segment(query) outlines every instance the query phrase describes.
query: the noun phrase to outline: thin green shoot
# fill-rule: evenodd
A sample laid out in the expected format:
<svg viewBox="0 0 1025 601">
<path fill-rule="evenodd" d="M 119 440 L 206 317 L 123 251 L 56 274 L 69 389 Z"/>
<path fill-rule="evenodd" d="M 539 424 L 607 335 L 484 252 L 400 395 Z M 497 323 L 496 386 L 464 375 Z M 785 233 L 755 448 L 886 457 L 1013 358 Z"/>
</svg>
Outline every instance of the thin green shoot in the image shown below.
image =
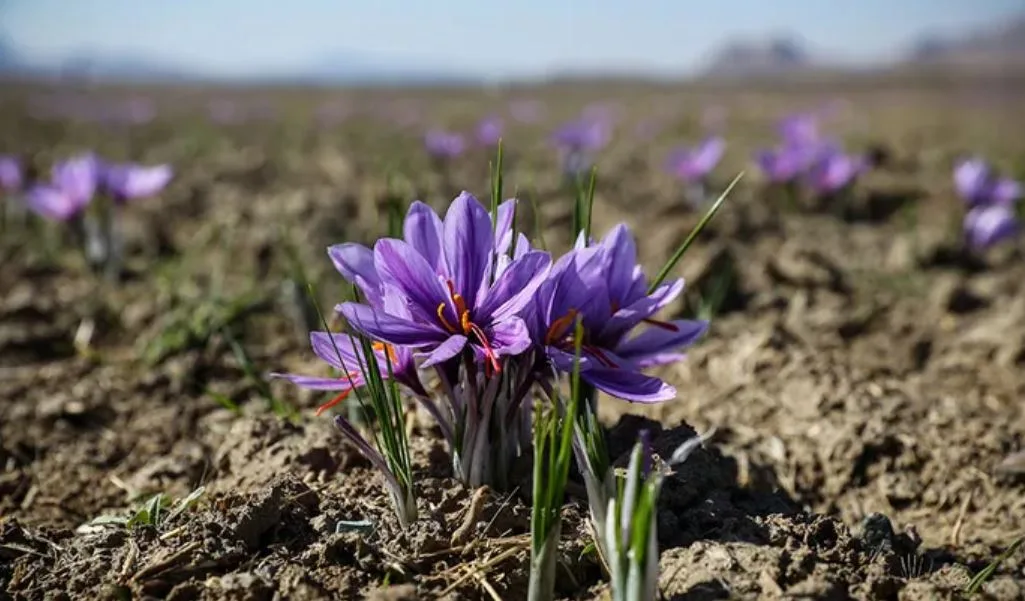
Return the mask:
<svg viewBox="0 0 1025 601">
<path fill-rule="evenodd" d="M 712 205 L 687 237 L 664 266 L 649 286 L 648 293 L 652 294 L 665 280 L 683 257 L 686 252 L 722 206 L 728 196 L 743 176 L 744 172 L 740 172 L 731 182 Z"/>
<path fill-rule="evenodd" d="M 397 516 L 402 527 L 406 527 L 418 518 L 408 439 L 404 421 L 404 407 L 397 384 L 394 379 L 388 346 L 383 345 L 387 378 L 382 377 L 374 342 L 365 335 L 348 335 L 353 354 L 358 360 L 358 366 L 348 366 L 318 304 L 316 310 L 325 331 L 328 335 L 343 371 L 364 415 L 370 416 L 373 423 L 369 428 L 374 443 L 373 447 L 343 416 L 337 416 L 334 421 L 343 434 L 385 477 Z M 357 385 L 356 376 L 362 376 L 362 386 Z M 358 298 L 358 289 L 353 286 L 353 295 Z M 310 296 L 314 297 L 311 285 Z"/>
<path fill-rule="evenodd" d="M 1025 542 L 1025 536 L 1021 536 L 1012 542 L 1010 546 L 982 570 L 972 578 L 965 588 L 965 595 L 970 596 L 978 593 L 984 583 L 990 579 L 1004 561 L 1014 554 Z"/>
<path fill-rule="evenodd" d="M 581 397 L 580 362 L 583 334 L 582 321 L 578 318 L 575 325 L 575 357 L 568 405 L 555 393 L 551 408 L 538 410 L 535 427 L 531 527 L 531 563 L 528 587 L 528 601 L 548 601 L 554 598 L 554 591 L 557 562 L 558 543 L 561 533 L 561 513 L 570 464 L 573 457 L 573 438 L 578 407 Z"/>
</svg>

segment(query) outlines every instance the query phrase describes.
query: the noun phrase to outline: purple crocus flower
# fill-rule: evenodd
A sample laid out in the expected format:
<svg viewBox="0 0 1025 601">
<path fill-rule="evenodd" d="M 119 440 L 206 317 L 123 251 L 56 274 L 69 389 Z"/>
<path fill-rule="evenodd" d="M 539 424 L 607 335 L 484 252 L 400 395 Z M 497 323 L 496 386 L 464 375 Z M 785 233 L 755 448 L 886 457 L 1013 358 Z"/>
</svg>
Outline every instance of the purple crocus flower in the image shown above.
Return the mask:
<svg viewBox="0 0 1025 601">
<path fill-rule="evenodd" d="M 154 196 L 164 189 L 173 177 L 173 169 L 167 164 L 147 166 L 130 163 L 107 165 L 103 172 L 103 187 L 115 202 L 121 203 L 131 200 Z"/>
<path fill-rule="evenodd" d="M 461 155 L 466 150 L 466 143 L 464 137 L 457 133 L 435 129 L 426 132 L 424 139 L 425 146 L 429 154 L 436 158 L 445 160 L 449 159 L 453 159 Z"/>
<path fill-rule="evenodd" d="M 696 341 L 707 330 L 707 322 L 690 320 L 658 321 L 652 317 L 683 292 L 683 279 L 662 285 L 649 294 L 647 278 L 636 260 L 636 245 L 626 225 L 618 225 L 598 245 L 583 247 L 581 240 L 575 249 L 560 259 L 553 267 L 525 313 L 535 343 L 542 347 L 557 371 L 572 372 L 575 361 L 574 325 L 579 316 L 584 330 L 580 363 L 581 377 L 595 387 L 613 396 L 634 402 L 656 402 L 675 397 L 676 390 L 664 381 L 641 373 L 640 369 L 677 362 L 683 358 L 680 350 Z M 637 335 L 629 335 L 641 322 L 652 326 Z"/>
<path fill-rule="evenodd" d="M 9 155 L 0 155 L 0 189 L 6 192 L 17 192 L 22 188 L 23 182 L 23 175 L 21 162 L 17 157 Z"/>
<path fill-rule="evenodd" d="M 316 331 L 310 334 L 311 347 L 318 357 L 340 372 L 338 377 L 323 377 L 275 373 L 270 376 L 285 379 L 302 388 L 321 391 L 342 391 L 338 395 L 316 409 L 318 415 L 345 400 L 353 390 L 366 386 L 363 370 L 367 365 L 359 340 L 347 335 Z M 420 381 L 411 351 L 407 348 L 378 342 L 373 345 L 375 357 L 382 378 L 387 379 L 390 373 L 396 382 L 406 387 L 416 395 L 426 397 L 427 393 Z"/>
<path fill-rule="evenodd" d="M 1006 204 L 984 204 L 976 206 L 969 210 L 964 219 L 964 229 L 967 241 L 970 247 L 976 250 L 983 250 L 990 247 L 1003 240 L 1014 237 L 1019 232 L 1019 224 L 1012 205 Z"/>
<path fill-rule="evenodd" d="M 610 123 L 602 119 L 581 118 L 565 124 L 556 130 L 552 136 L 552 143 L 558 148 L 563 165 L 564 172 L 568 174 L 577 174 L 587 169 L 591 162 L 591 154 L 601 149 L 608 143 L 610 136 Z"/>
<path fill-rule="evenodd" d="M 991 168 L 983 159 L 975 157 L 960 161 L 954 168 L 954 183 L 958 193 L 969 206 L 977 206 L 985 204 L 1010 204 L 1022 197 L 1022 188 L 1020 183 L 1012 179 L 996 177 Z"/>
<path fill-rule="evenodd" d="M 348 263 L 366 283 L 380 281 L 379 304 L 344 303 L 338 309 L 354 328 L 377 340 L 417 349 L 426 359 L 422 368 L 450 360 L 469 347 L 490 373 L 501 372 L 500 357 L 521 354 L 531 345 L 525 323 L 517 314 L 530 300 L 551 263 L 547 253 L 532 251 L 512 260 L 496 278 L 492 276 L 496 258 L 494 225 L 488 212 L 471 193 L 463 192 L 450 206 L 443 222 L 427 205 L 415 202 L 405 223 L 405 240 L 381 239 L 374 246 L 372 268 L 366 258 Z M 389 304 L 406 306 L 407 311 L 400 315 L 388 310 Z"/>
<path fill-rule="evenodd" d="M 497 145 L 503 134 L 504 126 L 503 122 L 499 117 L 492 116 L 483 120 L 477 125 L 475 133 L 479 144 L 486 147 L 492 147 Z"/>
<path fill-rule="evenodd" d="M 67 221 L 81 214 L 93 199 L 101 176 L 102 166 L 98 158 L 92 154 L 84 154 L 55 164 L 52 170 L 52 180 L 50 184 L 40 184 L 32 187 L 27 194 L 27 201 L 29 208 L 44 217 L 61 221 Z"/>
<path fill-rule="evenodd" d="M 831 194 L 845 188 L 867 169 L 867 162 L 864 157 L 848 155 L 840 152 L 828 154 L 819 161 L 810 174 L 810 185 L 821 194 Z"/>
<path fill-rule="evenodd" d="M 694 148 L 679 149 L 672 154 L 669 161 L 669 167 L 673 174 L 686 182 L 699 182 L 705 180 L 721 159 L 725 150 L 725 140 L 717 135 L 708 138 Z"/>
<path fill-rule="evenodd" d="M 778 131 L 785 145 L 790 146 L 803 146 L 816 143 L 819 139 L 819 129 L 818 116 L 813 113 L 798 113 L 786 117 L 779 122 Z"/>
</svg>

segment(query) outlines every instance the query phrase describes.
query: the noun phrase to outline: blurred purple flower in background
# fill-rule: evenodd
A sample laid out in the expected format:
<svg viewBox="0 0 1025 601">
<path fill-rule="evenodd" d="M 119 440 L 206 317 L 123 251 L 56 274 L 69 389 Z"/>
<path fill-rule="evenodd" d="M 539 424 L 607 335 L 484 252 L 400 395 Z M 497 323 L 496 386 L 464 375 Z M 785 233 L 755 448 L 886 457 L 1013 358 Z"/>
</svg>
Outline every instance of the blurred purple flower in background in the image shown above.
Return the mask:
<svg viewBox="0 0 1025 601">
<path fill-rule="evenodd" d="M 970 209 L 964 218 L 964 228 L 966 239 L 970 248 L 974 250 L 983 250 L 1004 240 L 1015 237 L 1019 231 L 1019 224 L 1012 206 L 1007 204 L 977 205 Z"/>
<path fill-rule="evenodd" d="M 809 175 L 809 183 L 816 192 L 826 195 L 835 193 L 846 188 L 854 183 L 858 176 L 865 172 L 868 167 L 868 162 L 864 157 L 846 154 L 838 151 L 825 154 L 813 167 Z"/>
<path fill-rule="evenodd" d="M 0 187 L 4 192 L 11 193 L 20 191 L 24 183 L 21 160 L 18 157 L 10 155 L 0 155 Z"/>
<path fill-rule="evenodd" d="M 593 153 L 604 148 L 610 139 L 611 129 L 609 122 L 605 120 L 585 117 L 567 123 L 558 128 L 552 135 L 551 140 L 559 151 L 563 166 L 564 173 L 571 175 L 579 174 L 589 168 L 593 161 Z"/>
<path fill-rule="evenodd" d="M 173 171 L 169 164 L 147 166 L 130 163 L 107 165 L 102 174 L 102 182 L 104 191 L 117 203 L 122 203 L 126 201 L 153 196 L 161 192 L 167 185 L 173 176 Z"/>
<path fill-rule="evenodd" d="M 969 207 L 963 222 L 966 240 L 970 248 L 977 251 L 984 250 L 1004 240 L 1015 237 L 1019 231 L 1019 222 L 1015 211 L 1017 202 L 1022 198 L 1023 192 L 1021 183 L 1009 178 L 997 176 L 988 163 L 977 156 L 960 161 L 955 167 L 953 175 L 955 186 L 959 194 Z"/>
<path fill-rule="evenodd" d="M 994 203 L 1010 204 L 1022 197 L 1022 188 L 1020 183 L 1009 178 L 1001 178 L 994 175 L 990 165 L 981 158 L 974 157 L 960 161 L 955 167 L 953 176 L 956 190 L 963 200 L 971 206 Z"/>
<path fill-rule="evenodd" d="M 504 126 L 502 119 L 496 116 L 490 116 L 479 122 L 476 128 L 475 133 L 477 141 L 480 145 L 487 147 L 497 146 L 498 143 L 503 134 Z"/>
<path fill-rule="evenodd" d="M 466 142 L 464 138 L 461 134 L 446 131 L 438 129 L 432 129 L 427 132 L 424 137 L 424 143 L 427 151 L 433 158 L 444 160 L 448 160 L 456 158 L 462 154 L 466 149 Z"/>
<path fill-rule="evenodd" d="M 668 167 L 674 175 L 685 182 L 691 183 L 704 181 L 721 159 L 724 153 L 726 144 L 724 138 L 717 136 L 713 136 L 706 139 L 694 148 L 679 148 L 670 155 Z"/>
<path fill-rule="evenodd" d="M 785 146 L 803 146 L 813 144 L 819 141 L 819 126 L 818 115 L 811 113 L 798 113 L 786 117 L 779 122 L 778 132 Z"/>
<path fill-rule="evenodd" d="M 30 209 L 45 218 L 61 221 L 67 221 L 81 214 L 88 206 L 93 199 L 101 177 L 102 165 L 98 158 L 91 153 L 77 156 L 55 164 L 52 170 L 51 182 L 47 184 L 38 184 L 29 189 L 27 196 L 27 203 Z"/>
</svg>

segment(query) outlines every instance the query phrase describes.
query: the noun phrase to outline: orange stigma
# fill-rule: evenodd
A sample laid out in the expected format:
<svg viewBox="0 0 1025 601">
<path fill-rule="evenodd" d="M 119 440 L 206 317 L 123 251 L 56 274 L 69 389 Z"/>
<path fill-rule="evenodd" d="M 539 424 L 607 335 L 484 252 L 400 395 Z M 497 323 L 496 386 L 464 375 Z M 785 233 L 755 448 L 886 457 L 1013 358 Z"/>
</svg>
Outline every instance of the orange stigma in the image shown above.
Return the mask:
<svg viewBox="0 0 1025 601">
<path fill-rule="evenodd" d="M 392 345 L 381 342 L 374 342 L 372 346 L 373 350 L 384 354 L 391 363 L 393 367 L 397 367 L 398 363 L 397 353 Z"/>
<path fill-rule="evenodd" d="M 545 336 L 545 343 L 550 345 L 565 338 L 569 330 L 573 325 L 580 311 L 571 308 L 566 314 L 553 321 L 548 330 Z"/>
<path fill-rule="evenodd" d="M 319 416 L 328 409 L 337 405 L 346 399 L 351 393 L 353 389 L 351 385 L 355 378 L 359 376 L 359 372 L 351 372 L 339 378 L 339 380 L 348 381 L 351 387 L 346 389 L 326 403 L 318 407 L 316 411 L 316 415 Z"/>
</svg>

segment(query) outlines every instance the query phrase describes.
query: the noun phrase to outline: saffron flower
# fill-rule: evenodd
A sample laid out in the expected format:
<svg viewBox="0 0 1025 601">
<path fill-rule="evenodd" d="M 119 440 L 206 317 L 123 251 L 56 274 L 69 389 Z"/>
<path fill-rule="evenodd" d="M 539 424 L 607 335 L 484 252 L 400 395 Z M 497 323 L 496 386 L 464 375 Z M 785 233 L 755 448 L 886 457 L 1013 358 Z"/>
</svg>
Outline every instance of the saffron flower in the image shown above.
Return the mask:
<svg viewBox="0 0 1025 601">
<path fill-rule="evenodd" d="M 130 163 L 107 165 L 102 174 L 102 182 L 104 190 L 116 203 L 123 203 L 129 200 L 154 196 L 164 189 L 173 177 L 173 171 L 170 165 L 159 165 L 147 166 Z"/>
<path fill-rule="evenodd" d="M 544 283 L 539 287 L 532 306 L 526 313 L 532 336 L 559 372 L 571 373 L 575 364 L 573 327 L 578 318 L 582 320 L 584 335 L 580 360 L 580 375 L 583 380 L 612 396 L 635 402 L 658 402 L 674 398 L 676 390 L 660 379 L 640 373 L 643 368 L 672 363 L 682 359 L 681 349 L 696 342 L 707 329 L 707 322 L 690 320 L 658 321 L 653 316 L 680 295 L 685 287 L 682 279 L 664 284 L 649 293 L 647 279 L 636 259 L 636 246 L 629 229 L 622 224 L 614 228 L 598 245 L 586 247 L 580 241 L 575 249 L 556 262 Z M 642 322 L 650 327 L 635 335 L 630 335 Z"/>
<path fill-rule="evenodd" d="M 868 168 L 868 164 L 864 157 L 845 154 L 841 152 L 832 152 L 827 154 L 812 168 L 809 179 L 809 183 L 816 192 L 826 195 L 833 194 L 850 186 Z"/>
<path fill-rule="evenodd" d="M 976 206 L 986 204 L 1010 204 L 1022 197 L 1022 188 L 1020 183 L 1008 178 L 1002 178 L 995 176 L 990 166 L 981 158 L 975 157 L 960 161 L 954 168 L 954 181 L 956 190 L 963 200 L 970 206 Z"/>
<path fill-rule="evenodd" d="M 565 124 L 556 130 L 552 136 L 551 140 L 560 153 L 564 173 L 571 175 L 576 175 L 583 172 L 591 165 L 593 153 L 605 147 L 610 139 L 611 129 L 610 123 L 605 119 L 584 117 Z"/>
<path fill-rule="evenodd" d="M 84 154 L 55 164 L 52 170 L 51 183 L 35 185 L 27 192 L 27 201 L 29 208 L 43 217 L 60 221 L 68 221 L 82 214 L 93 199 L 101 177 L 102 166 L 98 158 L 91 154 Z"/>
<path fill-rule="evenodd" d="M 457 133 L 436 129 L 428 131 L 425 135 L 424 140 L 425 147 L 429 154 L 437 159 L 444 160 L 448 160 L 456 158 L 462 154 L 466 148 L 466 143 L 464 137 Z"/>
<path fill-rule="evenodd" d="M 480 145 L 487 147 L 492 147 L 497 145 L 503 134 L 504 126 L 503 122 L 500 118 L 492 116 L 485 119 L 478 123 L 475 133 L 477 141 Z"/>
<path fill-rule="evenodd" d="M 723 156 L 726 144 L 724 139 L 719 136 L 713 136 L 708 138 L 695 147 L 678 149 L 669 158 L 669 168 L 673 174 L 685 182 L 690 183 L 704 182 Z"/>
<path fill-rule="evenodd" d="M 273 372 L 272 377 L 285 379 L 302 388 L 321 391 L 341 391 L 339 394 L 317 409 L 317 416 L 344 401 L 353 391 L 366 385 L 363 374 L 368 364 L 358 341 L 345 334 L 316 331 L 310 333 L 310 341 L 313 352 L 323 361 L 340 373 L 335 378 Z M 420 380 L 411 352 L 406 348 L 376 342 L 373 347 L 382 380 L 388 378 L 390 373 L 396 382 L 404 386 L 415 395 L 426 397 L 426 392 Z"/>
<path fill-rule="evenodd" d="M 380 280 L 379 304 L 344 303 L 338 309 L 355 329 L 377 340 L 417 349 L 425 359 L 421 367 L 438 365 L 469 349 L 478 361 L 484 361 L 486 372 L 494 374 L 502 371 L 500 358 L 525 352 L 531 343 L 526 324 L 517 314 L 531 299 L 551 263 L 547 253 L 530 251 L 511 261 L 497 277 L 492 278 L 496 261 L 494 225 L 488 212 L 471 193 L 464 192 L 451 203 L 443 223 L 425 204 L 415 202 L 406 221 L 405 240 L 381 239 L 373 248 L 373 269 L 357 274 L 370 284 L 376 278 Z M 408 311 L 401 315 L 389 311 L 388 307 L 404 303 Z"/>
<path fill-rule="evenodd" d="M 1004 240 L 1015 237 L 1019 231 L 1019 223 L 1012 206 L 1008 204 L 985 204 L 974 207 L 967 212 L 964 221 L 964 228 L 966 239 L 970 248 L 977 251 L 984 250 Z"/>
<path fill-rule="evenodd" d="M 17 157 L 10 155 L 0 155 L 0 189 L 8 193 L 20 191 L 24 182 L 21 162 Z"/>
</svg>

